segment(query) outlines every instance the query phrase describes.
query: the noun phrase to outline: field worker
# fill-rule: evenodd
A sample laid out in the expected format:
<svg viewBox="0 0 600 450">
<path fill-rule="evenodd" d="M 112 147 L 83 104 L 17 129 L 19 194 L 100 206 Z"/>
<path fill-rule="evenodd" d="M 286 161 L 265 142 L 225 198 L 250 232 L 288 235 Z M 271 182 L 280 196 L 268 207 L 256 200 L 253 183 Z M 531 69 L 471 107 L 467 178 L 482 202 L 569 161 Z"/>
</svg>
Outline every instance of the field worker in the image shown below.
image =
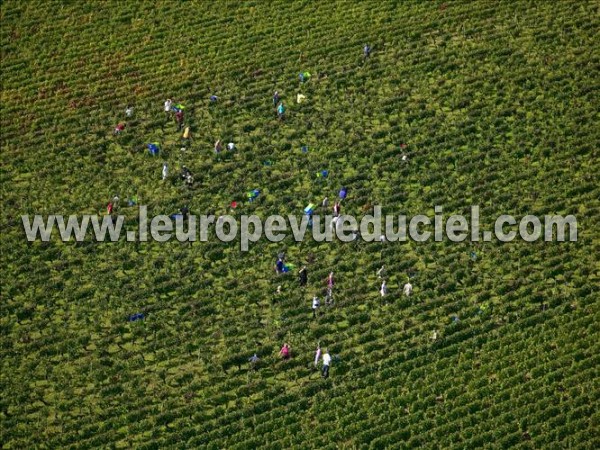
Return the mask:
<svg viewBox="0 0 600 450">
<path fill-rule="evenodd" d="M 411 295 L 412 293 L 413 288 L 409 281 L 404 286 L 403 291 L 404 293 L 407 297 Z"/>
<path fill-rule="evenodd" d="M 306 286 L 307 282 L 308 279 L 306 266 L 303 266 L 299 272 L 299 283 L 301 287 L 302 287 Z"/>
<path fill-rule="evenodd" d="M 189 126 L 185 128 L 182 137 L 184 140 L 189 141 L 191 137 L 190 127 Z"/>
<path fill-rule="evenodd" d="M 183 165 L 181 169 L 180 178 L 183 180 L 185 180 L 190 173 L 191 173 L 189 169 L 184 165 Z"/>
<path fill-rule="evenodd" d="M 371 53 L 371 48 L 368 44 L 364 44 L 363 50 L 363 54 L 365 59 L 369 57 Z"/>
<path fill-rule="evenodd" d="M 327 285 L 328 289 L 332 289 L 334 285 L 334 279 L 333 272 L 330 272 L 327 278 Z"/>
<path fill-rule="evenodd" d="M 112 214 L 113 210 L 113 206 L 112 202 L 109 202 L 107 205 L 107 214 L 110 215 Z"/>
<path fill-rule="evenodd" d="M 231 142 L 227 144 L 227 148 L 230 152 L 231 151 L 235 150 L 235 144 L 232 142 Z"/>
<path fill-rule="evenodd" d="M 112 200 L 112 203 L 114 208 L 118 208 L 120 200 L 119 196 L 117 195 L 115 195 Z"/>
<path fill-rule="evenodd" d="M 285 342 L 279 353 L 283 360 L 287 360 L 290 359 L 291 355 L 291 347 L 286 343 Z"/>
<path fill-rule="evenodd" d="M 222 144 L 220 139 L 216 141 L 214 145 L 214 149 L 216 154 L 219 155 L 223 148 Z"/>
<path fill-rule="evenodd" d="M 187 205 L 184 205 L 184 206 L 180 208 L 180 212 L 184 219 L 187 219 L 189 216 L 189 209 Z"/>
<path fill-rule="evenodd" d="M 119 123 L 116 127 L 115 126 L 114 135 L 118 135 L 119 134 L 124 130 L 125 126 L 125 124 Z"/>
<path fill-rule="evenodd" d="M 125 111 L 125 114 L 127 118 L 131 118 L 133 115 L 133 107 L 129 105 L 128 105 Z"/>
<path fill-rule="evenodd" d="M 439 335 L 437 330 L 434 330 L 432 334 L 432 335 L 431 339 L 435 342 L 438 339 Z"/>
<path fill-rule="evenodd" d="M 383 298 L 388 292 L 388 290 L 385 279 L 383 280 L 380 290 L 380 293 Z"/>
<path fill-rule="evenodd" d="M 275 91 L 273 95 L 273 105 L 276 107 L 280 100 L 280 97 L 278 91 Z"/>
<path fill-rule="evenodd" d="M 184 114 L 182 110 L 180 110 L 175 113 L 175 117 L 177 125 L 177 131 L 181 131 L 181 130 L 183 126 L 184 118 Z"/>
<path fill-rule="evenodd" d="M 324 354 L 323 355 L 323 361 L 322 374 L 323 378 L 328 378 L 329 372 L 329 368 L 331 361 L 331 357 L 327 349 L 326 349 Z"/>
<path fill-rule="evenodd" d="M 164 109 L 166 118 L 164 119 L 168 120 L 169 119 L 169 115 L 171 111 L 172 101 L 171 99 L 167 99 L 164 104 Z"/>
<path fill-rule="evenodd" d="M 385 275 L 385 267 L 383 264 L 382 266 L 377 272 L 377 277 L 380 279 L 384 277 Z"/>
<path fill-rule="evenodd" d="M 314 317 L 315 319 L 317 315 L 317 311 L 320 305 L 320 302 L 317 296 L 314 296 L 312 302 L 313 319 Z"/>
<path fill-rule="evenodd" d="M 318 366 L 318 362 L 321 356 L 321 349 L 319 343 L 318 345 L 315 352 L 315 355 L 314 364 L 316 368 Z"/>
<path fill-rule="evenodd" d="M 186 184 L 188 187 L 192 187 L 193 183 L 194 183 L 194 179 L 191 173 L 188 173 L 185 180 Z"/>
<path fill-rule="evenodd" d="M 322 202 L 322 206 L 325 210 L 327 208 L 329 203 L 328 198 L 329 197 L 325 197 Z"/>
<path fill-rule="evenodd" d="M 284 263 L 282 258 L 278 258 L 275 266 L 275 270 L 277 274 L 279 274 L 283 273 L 284 269 Z"/>
<path fill-rule="evenodd" d="M 306 100 L 306 96 L 300 93 L 298 93 L 297 96 L 297 103 L 299 104 Z"/>
<path fill-rule="evenodd" d="M 284 116 L 285 111 L 285 107 L 282 101 L 278 106 L 277 109 L 278 118 L 282 120 Z"/>
<path fill-rule="evenodd" d="M 259 359 L 256 353 L 251 357 L 249 358 L 250 366 L 252 370 L 256 370 Z"/>
<path fill-rule="evenodd" d="M 333 213 L 334 217 L 336 217 L 340 216 L 341 210 L 341 206 L 339 202 L 340 201 L 336 201 L 333 207 Z"/>
</svg>

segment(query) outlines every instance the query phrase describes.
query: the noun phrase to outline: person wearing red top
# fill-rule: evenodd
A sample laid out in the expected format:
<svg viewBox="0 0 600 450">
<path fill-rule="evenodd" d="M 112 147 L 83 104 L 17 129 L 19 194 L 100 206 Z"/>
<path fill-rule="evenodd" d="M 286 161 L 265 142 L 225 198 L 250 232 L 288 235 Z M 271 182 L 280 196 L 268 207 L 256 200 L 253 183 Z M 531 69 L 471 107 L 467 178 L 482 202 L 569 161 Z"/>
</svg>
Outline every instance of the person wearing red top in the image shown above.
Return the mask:
<svg viewBox="0 0 600 450">
<path fill-rule="evenodd" d="M 115 127 L 114 133 L 115 135 L 119 134 L 124 130 L 125 126 L 124 124 L 120 123 Z"/>
<path fill-rule="evenodd" d="M 291 349 L 290 347 L 286 342 L 281 349 L 279 353 L 282 358 L 282 359 L 286 360 L 290 358 L 291 356 Z"/>
<path fill-rule="evenodd" d="M 181 131 L 183 124 L 184 114 L 182 110 L 180 110 L 176 112 L 175 117 L 177 124 L 177 131 Z"/>
<path fill-rule="evenodd" d="M 333 213 L 334 217 L 336 217 L 340 216 L 341 209 L 341 205 L 340 204 L 337 200 L 333 207 Z"/>
<path fill-rule="evenodd" d="M 107 206 L 107 214 L 112 214 L 113 210 L 113 206 L 112 202 L 109 202 Z"/>
</svg>

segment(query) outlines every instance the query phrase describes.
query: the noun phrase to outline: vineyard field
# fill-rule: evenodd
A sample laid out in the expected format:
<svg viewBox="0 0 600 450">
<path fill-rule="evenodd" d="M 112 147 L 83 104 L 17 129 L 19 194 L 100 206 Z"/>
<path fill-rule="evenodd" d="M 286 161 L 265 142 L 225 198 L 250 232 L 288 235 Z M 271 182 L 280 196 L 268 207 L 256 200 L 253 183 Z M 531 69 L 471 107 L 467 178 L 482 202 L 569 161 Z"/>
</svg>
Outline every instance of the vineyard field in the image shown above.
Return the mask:
<svg viewBox="0 0 600 450">
<path fill-rule="evenodd" d="M 340 1 L 152 2 L 8 0 L 1 3 L 0 226 L 0 445 L 6 449 L 142 448 L 271 449 L 501 448 L 600 449 L 600 264 L 600 159 L 600 22 L 598 1 Z M 307 204 L 336 199 L 341 187 L 349 188 L 342 212 L 359 217 L 381 204 L 383 214 L 431 215 L 438 204 L 446 217 L 480 207 L 481 230 L 492 230 L 499 215 L 574 215 L 577 219 L 577 242 L 476 241 L 334 242 L 295 241 L 290 232 L 281 242 L 257 241 L 241 252 L 239 242 L 131 242 L 61 241 L 55 234 L 49 242 L 28 242 L 20 216 L 106 214 L 106 204 L 117 194 L 126 230 L 136 230 L 139 204 L 147 206 L 149 215 L 172 214 L 186 204 L 193 214 L 302 215 Z M 182 151 L 182 133 L 162 106 L 167 98 L 182 104 L 192 140 Z M 335 273 L 334 302 L 313 319 L 312 297 L 325 297 L 326 277 Z M 317 342 L 334 357 L 326 379 L 313 363 Z M 290 274 L 275 274 L 274 266 L 280 251 L 295 267 Z M 287 109 L 280 121 L 271 98 L 277 90 Z M 235 150 L 214 154 L 216 141 L 235 142 Z M 195 175 L 190 187 L 177 176 L 184 165 Z M 293 357 L 284 362 L 278 353 L 283 343 L 290 343 Z M 378 270 L 384 265 L 388 294 L 382 298 Z M 308 285 L 300 288 L 296 271 L 306 264 Z M 159 143 L 159 156 L 149 154 L 147 143 Z M 414 291 L 407 297 L 402 288 L 409 279 Z M 261 190 L 255 201 L 248 201 L 247 191 Z M 248 360 L 255 352 L 259 358 L 255 371 Z M 363 45 L 371 45 L 370 57 L 363 57 Z M 144 314 L 143 320 L 127 321 L 133 314 Z"/>
</svg>

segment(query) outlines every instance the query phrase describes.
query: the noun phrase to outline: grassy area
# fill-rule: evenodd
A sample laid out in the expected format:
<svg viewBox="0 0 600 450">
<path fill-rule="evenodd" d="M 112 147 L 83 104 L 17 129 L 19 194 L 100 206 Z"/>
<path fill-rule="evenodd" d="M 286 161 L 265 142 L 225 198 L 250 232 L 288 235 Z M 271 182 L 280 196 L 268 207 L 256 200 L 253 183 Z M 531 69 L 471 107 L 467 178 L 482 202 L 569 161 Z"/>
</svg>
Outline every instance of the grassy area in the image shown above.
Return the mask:
<svg viewBox="0 0 600 450">
<path fill-rule="evenodd" d="M 176 2 L 3 2 L 1 9 L 2 70 L 0 239 L 2 255 L 0 440 L 4 448 L 304 448 L 472 448 L 490 444 L 499 448 L 598 448 L 599 254 L 598 2 L 341 2 L 334 4 L 278 1 L 231 4 Z M 231 200 L 241 203 L 234 214 L 301 214 L 305 204 L 334 198 L 342 185 L 350 188 L 343 212 L 358 215 L 379 203 L 387 214 L 433 214 L 433 205 L 442 205 L 447 216 L 480 204 L 482 229 L 491 229 L 498 214 L 575 214 L 579 225 L 578 242 L 515 242 L 295 243 L 291 236 L 276 245 L 262 240 L 243 253 L 236 242 L 166 243 L 27 242 L 19 217 L 24 214 L 96 214 L 117 194 L 123 199 L 136 195 L 152 214 L 171 213 L 186 203 L 194 214 L 228 212 Z M 161 109 L 167 97 L 184 104 L 193 139 L 190 151 L 180 152 L 180 134 Z M 336 274 L 335 305 L 313 321 L 310 308 L 312 295 L 322 293 L 328 272 Z M 301 290 L 295 275 L 277 278 L 272 267 L 280 250 L 297 266 L 308 265 L 309 286 Z M 311 365 L 317 341 L 338 357 L 325 381 Z M 236 153 L 217 160 L 212 147 L 217 139 L 236 142 Z M 277 89 L 288 108 L 285 122 L 276 119 L 270 95 Z M 385 263 L 390 294 L 382 303 L 376 271 Z M 191 190 L 174 177 L 185 163 L 197 179 Z M 291 344 L 295 356 L 284 364 L 276 354 L 284 341 Z M 261 359 L 259 371 L 250 371 L 246 360 L 256 351 Z M 159 141 L 163 150 L 158 158 L 148 154 L 145 144 Z M 245 202 L 246 191 L 257 188 L 263 192 L 255 203 Z M 403 297 L 400 290 L 410 275 L 415 295 Z M 137 208 L 121 208 L 132 230 Z M 161 182 L 163 160 L 171 166 L 171 179 Z M 371 43 L 373 56 L 364 62 L 362 44 Z M 144 321 L 126 322 L 129 314 L 146 312 Z M 121 136 L 111 134 L 119 121 L 128 122 Z M 298 74 L 307 69 L 314 77 L 300 85 Z M 123 116 L 128 103 L 135 107 L 133 120 Z M 314 175 L 324 168 L 330 172 L 326 181 Z M 294 102 L 298 91 L 308 98 L 302 105 Z"/>
</svg>

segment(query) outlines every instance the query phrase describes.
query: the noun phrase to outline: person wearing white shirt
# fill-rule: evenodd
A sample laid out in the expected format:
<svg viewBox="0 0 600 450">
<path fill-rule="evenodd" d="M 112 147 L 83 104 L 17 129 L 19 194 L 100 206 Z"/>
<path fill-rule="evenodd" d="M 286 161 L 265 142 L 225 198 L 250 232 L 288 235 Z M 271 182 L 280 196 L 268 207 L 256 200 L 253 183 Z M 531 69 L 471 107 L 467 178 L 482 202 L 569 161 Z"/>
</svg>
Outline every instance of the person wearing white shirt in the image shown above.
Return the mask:
<svg viewBox="0 0 600 450">
<path fill-rule="evenodd" d="M 329 373 L 329 368 L 331 361 L 331 357 L 326 348 L 325 352 L 322 357 L 323 361 L 322 374 L 323 378 L 327 378 Z"/>
<path fill-rule="evenodd" d="M 259 360 L 260 360 L 256 353 L 251 357 L 249 358 L 250 366 L 252 370 L 256 371 Z"/>
<path fill-rule="evenodd" d="M 410 296 L 412 293 L 413 288 L 409 281 L 404 286 L 403 291 L 406 296 Z"/>
<path fill-rule="evenodd" d="M 382 283 L 380 290 L 380 293 L 383 298 L 388 292 L 388 289 L 386 285 L 386 281 L 384 280 Z"/>
<path fill-rule="evenodd" d="M 171 111 L 172 101 L 171 99 L 167 99 L 164 104 L 165 118 L 166 121 L 170 120 L 169 119 L 169 115 Z"/>
<path fill-rule="evenodd" d="M 315 296 L 313 297 L 312 306 L 313 314 L 313 318 L 316 318 L 317 314 L 317 310 L 320 304 L 320 302 L 317 296 Z"/>
<path fill-rule="evenodd" d="M 382 266 L 377 272 L 377 276 L 380 280 L 385 274 L 385 267 L 383 264 Z"/>
<path fill-rule="evenodd" d="M 126 117 L 130 118 L 131 117 L 133 116 L 133 108 L 132 106 L 128 106 L 125 111 Z"/>
<path fill-rule="evenodd" d="M 162 173 L 162 180 L 165 181 L 168 175 L 168 166 L 166 162 L 164 164 L 163 162 Z"/>
</svg>

